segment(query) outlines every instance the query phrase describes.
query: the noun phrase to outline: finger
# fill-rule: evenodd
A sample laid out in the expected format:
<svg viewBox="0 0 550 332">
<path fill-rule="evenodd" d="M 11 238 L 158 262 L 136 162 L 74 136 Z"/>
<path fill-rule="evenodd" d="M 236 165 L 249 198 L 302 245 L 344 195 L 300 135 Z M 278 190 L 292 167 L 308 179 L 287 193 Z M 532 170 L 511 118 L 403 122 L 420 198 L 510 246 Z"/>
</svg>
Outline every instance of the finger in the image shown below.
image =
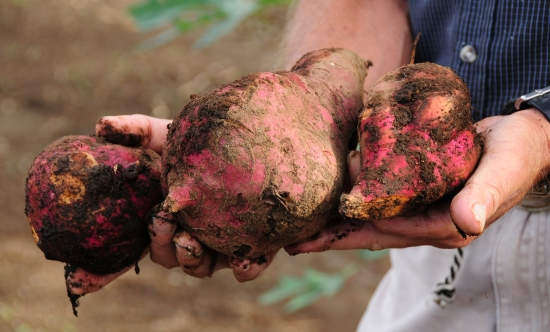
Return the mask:
<svg viewBox="0 0 550 332">
<path fill-rule="evenodd" d="M 94 292 L 99 290 L 109 283 L 117 278 L 132 268 L 134 266 L 130 266 L 120 271 L 115 273 L 104 275 L 98 275 L 88 272 L 81 268 L 77 268 L 75 271 L 71 272 L 67 275 L 66 282 L 68 291 L 73 294 L 78 295 L 83 295 Z"/>
<path fill-rule="evenodd" d="M 176 230 L 176 225 L 159 217 L 154 217 L 152 222 L 148 227 L 151 240 L 150 249 L 150 254 L 151 260 L 167 268 L 172 268 L 179 265 L 176 255 L 176 248 L 172 240 Z"/>
<path fill-rule="evenodd" d="M 484 119 L 473 124 L 477 132 L 481 134 L 485 133 L 488 130 L 498 122 L 502 120 L 502 116 L 493 116 L 491 117 L 484 118 Z"/>
<path fill-rule="evenodd" d="M 176 247 L 176 254 L 179 265 L 185 268 L 194 268 L 198 266 L 201 262 L 203 257 L 204 251 L 202 246 L 196 239 L 192 237 L 186 232 L 180 232 L 174 236 L 173 241 Z"/>
<path fill-rule="evenodd" d="M 230 266 L 237 281 L 244 282 L 252 280 L 257 278 L 271 263 L 275 257 L 276 253 L 268 254 L 263 258 L 259 260 L 253 261 L 246 259 L 243 260 L 239 259 L 233 259 L 230 264 Z"/>
<path fill-rule="evenodd" d="M 216 271 L 228 267 L 227 257 L 211 250 L 205 250 L 203 254 L 200 262 L 197 266 L 193 267 L 188 267 L 182 266 L 183 271 L 187 274 L 199 278 L 210 277 Z"/>
<path fill-rule="evenodd" d="M 148 148 L 161 153 L 166 141 L 166 137 L 171 120 L 156 118 L 138 114 L 132 115 L 106 116 L 100 119 L 96 125 L 96 135 L 103 137 L 109 141 L 115 143 L 128 146 Z"/>
<path fill-rule="evenodd" d="M 442 202 L 431 207 L 425 211 L 412 216 L 391 218 L 374 221 L 372 222 L 378 231 L 396 236 L 414 238 L 418 240 L 431 241 L 431 242 L 442 241 L 450 239 L 455 240 L 459 240 L 464 238 L 460 231 L 451 219 L 448 202 Z"/>
<path fill-rule="evenodd" d="M 217 255 L 215 254 L 204 253 L 201 256 L 200 262 L 194 266 L 189 266 L 181 265 L 184 272 L 189 275 L 199 278 L 209 277 L 213 274 L 216 263 Z"/>
<path fill-rule="evenodd" d="M 228 267 L 227 261 L 224 256 L 207 249 L 187 232 L 180 232 L 174 236 L 173 241 L 176 248 L 176 255 L 178 263 L 182 268 L 184 272 L 194 277 L 203 278 L 211 275 L 217 270 Z"/>
<path fill-rule="evenodd" d="M 328 228 L 309 241 L 291 245 L 284 248 L 288 254 L 293 255 L 330 250 L 365 249 L 378 250 L 388 248 L 400 248 L 419 245 L 418 241 L 407 237 L 401 237 L 383 233 L 377 230 L 373 223 L 365 222 L 359 227 L 348 224 L 341 224 Z"/>
<path fill-rule="evenodd" d="M 521 121 L 514 121 L 518 123 L 515 127 L 508 125 L 502 128 L 492 128 L 486 132 L 484 152 L 475 171 L 470 177 L 463 188 L 453 199 L 451 205 L 451 215 L 456 224 L 467 233 L 476 235 L 481 233 L 485 228 L 486 224 L 495 220 L 520 201 L 531 186 L 538 173 L 538 165 L 526 165 L 530 160 L 530 156 L 537 156 L 541 153 L 531 148 L 537 144 L 529 144 L 531 134 L 521 127 Z"/>
</svg>

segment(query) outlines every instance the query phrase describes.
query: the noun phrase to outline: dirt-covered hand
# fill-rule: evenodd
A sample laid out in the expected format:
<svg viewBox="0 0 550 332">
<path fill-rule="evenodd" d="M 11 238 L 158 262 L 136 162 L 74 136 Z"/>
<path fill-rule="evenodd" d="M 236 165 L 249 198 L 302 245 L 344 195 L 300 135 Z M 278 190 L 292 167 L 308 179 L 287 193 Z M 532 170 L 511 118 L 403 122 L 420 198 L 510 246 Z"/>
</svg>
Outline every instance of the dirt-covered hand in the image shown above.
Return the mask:
<svg viewBox="0 0 550 332">
<path fill-rule="evenodd" d="M 519 203 L 533 185 L 547 174 L 550 163 L 550 125 L 540 112 L 530 109 L 507 116 L 497 116 L 484 119 L 476 124 L 476 129 L 484 138 L 484 152 L 475 171 L 470 177 L 461 191 L 449 202 L 440 202 L 420 214 L 409 217 L 399 217 L 368 222 L 352 223 L 348 221 L 343 221 L 325 230 L 309 241 L 293 245 L 285 249 L 291 254 L 317 252 L 332 249 L 356 249 L 363 248 L 375 250 L 389 248 L 399 248 L 423 245 L 430 245 L 442 248 L 464 247 L 478 236 L 492 223 L 514 206 Z M 350 155 L 349 166 L 352 179 L 357 175 L 360 163 L 358 154 L 354 152 Z"/>
</svg>

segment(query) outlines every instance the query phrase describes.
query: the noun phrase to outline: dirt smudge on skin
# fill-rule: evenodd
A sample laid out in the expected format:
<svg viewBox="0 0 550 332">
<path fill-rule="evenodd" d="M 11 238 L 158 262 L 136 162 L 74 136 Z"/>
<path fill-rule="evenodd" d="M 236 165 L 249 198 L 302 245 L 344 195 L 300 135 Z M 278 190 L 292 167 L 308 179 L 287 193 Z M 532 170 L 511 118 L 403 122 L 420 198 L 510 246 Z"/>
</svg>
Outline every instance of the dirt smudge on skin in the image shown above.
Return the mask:
<svg viewBox="0 0 550 332">
<path fill-rule="evenodd" d="M 151 133 L 139 132 L 141 133 L 131 133 L 130 127 L 129 129 L 126 125 L 121 128 L 113 126 L 110 120 L 100 119 L 99 123 L 100 129 L 98 135 L 104 138 L 108 141 L 114 143 L 130 147 L 136 147 L 143 146 L 148 143 L 147 139 L 151 137 Z M 142 131 L 141 127 L 139 131 Z"/>
</svg>

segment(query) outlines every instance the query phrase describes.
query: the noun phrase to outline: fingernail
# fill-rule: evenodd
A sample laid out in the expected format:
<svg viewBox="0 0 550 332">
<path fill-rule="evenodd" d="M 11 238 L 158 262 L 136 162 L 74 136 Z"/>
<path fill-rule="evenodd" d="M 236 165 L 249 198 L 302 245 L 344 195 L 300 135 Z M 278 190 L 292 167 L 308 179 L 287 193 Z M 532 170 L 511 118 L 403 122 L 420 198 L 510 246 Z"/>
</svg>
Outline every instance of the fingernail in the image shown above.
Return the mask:
<svg viewBox="0 0 550 332">
<path fill-rule="evenodd" d="M 486 207 L 479 203 L 477 203 L 473 205 L 472 211 L 476 220 L 479 222 L 480 226 L 480 230 L 483 231 L 485 226 L 486 220 Z"/>
</svg>

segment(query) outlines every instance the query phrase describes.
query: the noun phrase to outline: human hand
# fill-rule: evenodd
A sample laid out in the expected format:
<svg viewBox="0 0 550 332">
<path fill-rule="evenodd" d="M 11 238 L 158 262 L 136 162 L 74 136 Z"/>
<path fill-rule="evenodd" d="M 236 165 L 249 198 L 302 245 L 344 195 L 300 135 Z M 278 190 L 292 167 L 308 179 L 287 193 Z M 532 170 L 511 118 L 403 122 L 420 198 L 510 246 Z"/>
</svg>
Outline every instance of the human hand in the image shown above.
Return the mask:
<svg viewBox="0 0 550 332">
<path fill-rule="evenodd" d="M 215 271 L 224 268 L 231 268 L 236 279 L 241 282 L 255 279 L 271 262 L 276 254 L 267 257 L 267 262 L 260 264 L 248 260 L 230 259 L 203 246 L 195 239 L 186 232 L 178 229 L 177 225 L 157 215 L 149 226 L 149 233 L 151 238 L 150 253 L 151 260 L 167 268 L 181 266 L 184 272 L 190 275 L 201 278 L 212 275 Z M 129 146 L 138 146 L 151 149 L 160 154 L 165 146 L 168 129 L 171 120 L 155 118 L 143 115 L 108 116 L 101 118 L 96 125 L 96 135 L 103 137 L 114 143 Z M 97 291 L 132 268 L 131 266 L 113 274 L 97 275 L 78 268 L 68 273 L 66 278 L 67 288 L 72 294 L 81 295 Z"/>
<path fill-rule="evenodd" d="M 485 138 L 484 151 L 477 167 L 466 183 L 463 189 L 449 202 L 440 202 L 421 213 L 410 217 L 399 217 L 369 222 L 355 222 L 343 221 L 322 231 L 319 235 L 309 241 L 289 246 L 285 248 L 289 254 L 316 252 L 332 249 L 356 249 L 363 248 L 375 250 L 390 248 L 399 248 L 423 245 L 429 245 L 441 248 L 455 248 L 467 245 L 483 232 L 486 228 L 515 205 L 519 203 L 532 186 L 547 174 L 550 163 L 550 125 L 541 113 L 533 108 L 506 116 L 498 116 L 490 117 L 476 123 L 476 129 Z M 358 152 L 352 152 L 348 161 L 351 176 L 354 180 L 359 172 L 360 161 Z"/>
</svg>

